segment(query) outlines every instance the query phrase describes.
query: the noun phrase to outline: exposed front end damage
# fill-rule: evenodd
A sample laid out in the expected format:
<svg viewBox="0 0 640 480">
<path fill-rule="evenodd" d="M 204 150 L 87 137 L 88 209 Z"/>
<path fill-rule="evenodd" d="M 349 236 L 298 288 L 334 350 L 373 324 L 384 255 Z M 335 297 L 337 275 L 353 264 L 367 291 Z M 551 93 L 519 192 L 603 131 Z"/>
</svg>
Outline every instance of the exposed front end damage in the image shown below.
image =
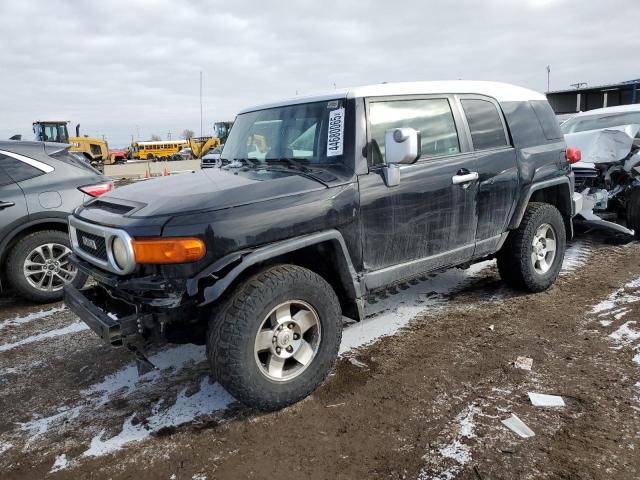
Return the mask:
<svg viewBox="0 0 640 480">
<path fill-rule="evenodd" d="M 637 137 L 640 130 L 640 125 L 635 124 L 596 130 L 585 131 L 565 135 L 566 142 L 569 147 L 579 148 L 582 155 L 581 161 L 572 166 L 575 176 L 575 190 L 582 195 L 582 209 L 576 214 L 591 225 L 610 229 L 631 235 L 640 230 L 640 220 L 635 214 L 636 204 L 640 199 L 637 193 L 640 188 L 640 141 Z"/>
</svg>

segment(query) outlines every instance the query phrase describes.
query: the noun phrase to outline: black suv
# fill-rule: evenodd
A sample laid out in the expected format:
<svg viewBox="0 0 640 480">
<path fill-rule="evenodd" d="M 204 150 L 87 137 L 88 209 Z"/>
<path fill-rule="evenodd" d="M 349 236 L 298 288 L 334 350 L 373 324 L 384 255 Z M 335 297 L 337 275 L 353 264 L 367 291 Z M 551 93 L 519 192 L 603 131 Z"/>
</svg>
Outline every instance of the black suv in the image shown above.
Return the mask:
<svg viewBox="0 0 640 480">
<path fill-rule="evenodd" d="M 128 346 L 144 364 L 144 348 L 155 342 L 205 342 L 214 377 L 240 401 L 261 409 L 277 409 L 304 398 L 322 382 L 335 361 L 341 339 L 343 316 L 362 319 L 364 302 L 369 293 L 429 272 L 496 256 L 501 277 L 511 286 L 535 293 L 548 288 L 559 274 L 574 213 L 573 178 L 565 154 L 565 142 L 544 95 L 512 85 L 461 81 L 376 85 L 250 108 L 238 115 L 223 150 L 219 168 L 155 180 L 122 188 L 78 209 L 69 220 L 76 266 L 98 282 L 87 290 L 65 287 L 66 304 L 109 344 Z"/>
<path fill-rule="evenodd" d="M 111 190 L 113 184 L 83 160 L 68 152 L 69 145 L 39 142 L 0 141 L 0 261 L 2 265 L 2 280 L 6 281 L 22 296 L 33 301 L 48 302 L 62 299 L 64 282 L 71 282 L 76 286 L 82 287 L 88 277 L 69 263 L 70 249 L 67 218 L 73 209 L 87 200 Z"/>
</svg>

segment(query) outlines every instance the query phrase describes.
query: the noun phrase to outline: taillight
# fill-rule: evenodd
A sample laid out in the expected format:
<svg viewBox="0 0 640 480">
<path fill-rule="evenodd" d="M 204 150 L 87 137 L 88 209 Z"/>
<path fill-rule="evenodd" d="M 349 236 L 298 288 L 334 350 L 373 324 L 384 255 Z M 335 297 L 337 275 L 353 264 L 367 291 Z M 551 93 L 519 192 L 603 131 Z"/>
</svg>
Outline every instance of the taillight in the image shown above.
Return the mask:
<svg viewBox="0 0 640 480">
<path fill-rule="evenodd" d="M 579 148 L 571 147 L 567 147 L 565 156 L 566 156 L 567 161 L 571 164 L 578 163 L 581 159 L 581 151 Z"/>
<path fill-rule="evenodd" d="M 113 188 L 113 183 L 109 182 L 104 182 L 102 183 L 96 184 L 79 187 L 79 190 L 93 197 L 98 197 L 106 193 L 110 192 Z"/>
</svg>

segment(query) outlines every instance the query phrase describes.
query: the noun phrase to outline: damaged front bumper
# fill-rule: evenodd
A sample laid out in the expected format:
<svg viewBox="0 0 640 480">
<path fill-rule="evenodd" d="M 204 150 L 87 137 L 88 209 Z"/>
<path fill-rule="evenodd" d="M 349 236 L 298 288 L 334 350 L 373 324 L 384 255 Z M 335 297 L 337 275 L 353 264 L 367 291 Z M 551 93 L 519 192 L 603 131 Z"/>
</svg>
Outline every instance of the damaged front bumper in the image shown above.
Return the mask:
<svg viewBox="0 0 640 480">
<path fill-rule="evenodd" d="M 196 301 L 185 295 L 185 283 L 178 280 L 165 278 L 161 275 L 152 275 L 140 277 L 123 277 L 100 270 L 87 262 L 73 255 L 69 259 L 76 268 L 96 280 L 95 286 L 80 290 L 70 285 L 64 287 L 64 300 L 71 310 L 107 343 L 115 347 L 142 341 L 152 341 L 159 343 L 167 341 L 167 332 L 180 327 L 188 327 L 197 318 Z"/>
<path fill-rule="evenodd" d="M 64 301 L 68 308 L 74 313 L 98 335 L 107 343 L 115 347 L 123 345 L 123 339 L 141 333 L 138 313 L 135 308 L 111 297 L 103 287 L 97 285 L 81 290 L 69 284 L 64 286 Z"/>
</svg>

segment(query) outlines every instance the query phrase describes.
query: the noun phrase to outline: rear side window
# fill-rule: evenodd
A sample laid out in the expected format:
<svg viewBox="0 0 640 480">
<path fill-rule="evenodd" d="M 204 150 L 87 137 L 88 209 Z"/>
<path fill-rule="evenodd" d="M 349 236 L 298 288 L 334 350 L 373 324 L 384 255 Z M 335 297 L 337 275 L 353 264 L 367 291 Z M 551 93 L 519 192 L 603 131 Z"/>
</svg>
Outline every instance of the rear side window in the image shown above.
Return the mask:
<svg viewBox="0 0 640 480">
<path fill-rule="evenodd" d="M 562 138 L 562 133 L 559 127 L 559 124 L 553 111 L 548 102 L 540 100 L 535 101 L 529 101 L 540 124 L 546 139 L 549 140 L 556 140 Z"/>
<path fill-rule="evenodd" d="M 482 150 L 503 147 L 508 145 L 502 121 L 499 113 L 495 105 L 491 102 L 479 99 L 462 99 L 461 103 L 468 122 L 472 139 L 474 150 Z"/>
<path fill-rule="evenodd" d="M 70 152 L 66 151 L 68 152 L 54 154 L 52 157 L 68 165 L 70 165 L 84 169 L 93 173 L 99 174 L 99 172 L 91 166 L 88 159 L 85 158 L 83 154 L 76 152 Z"/>
<path fill-rule="evenodd" d="M 444 99 L 425 99 L 423 100 L 399 100 L 372 102 L 369 107 L 373 156 L 372 163 L 377 164 L 382 163 L 385 153 L 385 132 L 389 129 L 409 127 L 419 131 L 421 135 L 421 157 L 428 157 L 454 154 L 460 152 L 458 136 L 452 112 L 448 100 Z"/>
<path fill-rule="evenodd" d="M 12 179 L 7 175 L 1 167 L 0 168 L 0 187 L 6 185 L 14 183 Z M 0 158 L 5 158 L 2 156 L 0 156 Z"/>
<path fill-rule="evenodd" d="M 44 172 L 26 163 L 8 156 L 0 155 L 0 166 L 13 181 L 18 182 L 24 181 L 38 176 L 43 174 Z"/>
</svg>

